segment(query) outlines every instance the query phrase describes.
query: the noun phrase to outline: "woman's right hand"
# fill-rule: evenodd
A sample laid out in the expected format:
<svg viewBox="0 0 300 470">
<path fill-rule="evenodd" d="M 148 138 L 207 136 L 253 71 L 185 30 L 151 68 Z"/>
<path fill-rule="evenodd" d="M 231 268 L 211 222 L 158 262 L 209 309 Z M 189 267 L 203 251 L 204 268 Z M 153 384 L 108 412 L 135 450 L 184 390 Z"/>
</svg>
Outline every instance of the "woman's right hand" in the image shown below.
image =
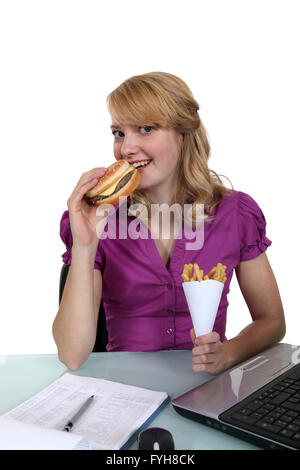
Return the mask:
<svg viewBox="0 0 300 470">
<path fill-rule="evenodd" d="M 85 173 L 83 173 L 67 202 L 69 212 L 71 228 L 73 239 L 73 247 L 98 247 L 99 235 L 97 235 L 96 227 L 99 222 L 107 217 L 107 213 L 95 216 L 98 206 L 90 206 L 84 198 L 84 195 L 97 184 L 99 179 L 106 173 L 107 169 L 103 167 L 95 168 Z"/>
</svg>

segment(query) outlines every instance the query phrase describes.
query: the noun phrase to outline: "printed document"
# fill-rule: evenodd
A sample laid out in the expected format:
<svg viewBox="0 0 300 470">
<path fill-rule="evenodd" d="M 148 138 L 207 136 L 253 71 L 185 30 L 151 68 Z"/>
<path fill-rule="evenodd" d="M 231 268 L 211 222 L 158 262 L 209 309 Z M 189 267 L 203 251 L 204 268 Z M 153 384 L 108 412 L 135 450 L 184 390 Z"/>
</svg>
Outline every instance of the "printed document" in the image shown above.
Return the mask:
<svg viewBox="0 0 300 470">
<path fill-rule="evenodd" d="M 21 426 L 28 425 L 31 430 L 27 435 L 27 441 L 32 435 L 32 446 L 27 448 L 51 448 L 71 448 L 110 449 L 119 450 L 128 440 L 160 406 L 169 396 L 165 393 L 119 383 L 97 378 L 77 376 L 67 373 L 39 393 L 7 413 L 0 418 L 0 431 L 3 435 L 4 429 L 3 420 L 9 420 L 12 427 L 11 421 L 20 422 L 20 434 L 22 435 Z M 92 403 L 74 425 L 71 432 L 63 431 L 64 427 L 91 395 L 95 395 Z M 51 439 L 44 443 L 39 443 L 39 433 L 34 434 L 32 425 L 51 431 Z M 12 436 L 16 436 L 18 432 L 14 429 Z M 54 433 L 58 441 L 55 443 Z"/>
</svg>

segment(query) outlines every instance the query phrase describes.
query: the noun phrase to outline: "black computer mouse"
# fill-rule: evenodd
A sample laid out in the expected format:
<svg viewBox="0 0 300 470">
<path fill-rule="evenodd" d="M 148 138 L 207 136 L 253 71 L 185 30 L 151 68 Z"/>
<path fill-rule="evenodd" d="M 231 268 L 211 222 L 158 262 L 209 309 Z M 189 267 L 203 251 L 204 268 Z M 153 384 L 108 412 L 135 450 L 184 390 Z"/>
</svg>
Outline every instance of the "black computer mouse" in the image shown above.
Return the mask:
<svg viewBox="0 0 300 470">
<path fill-rule="evenodd" d="M 173 450 L 175 449 L 173 437 L 171 433 L 167 430 L 162 428 L 148 428 L 140 433 L 138 439 L 138 450 Z"/>
</svg>

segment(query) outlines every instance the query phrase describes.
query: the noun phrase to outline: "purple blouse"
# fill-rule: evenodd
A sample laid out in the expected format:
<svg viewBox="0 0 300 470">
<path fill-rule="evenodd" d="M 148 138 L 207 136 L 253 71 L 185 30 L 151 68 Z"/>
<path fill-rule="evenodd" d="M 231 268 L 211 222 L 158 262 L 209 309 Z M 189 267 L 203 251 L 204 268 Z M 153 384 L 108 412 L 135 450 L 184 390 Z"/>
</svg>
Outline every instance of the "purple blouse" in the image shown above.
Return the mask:
<svg viewBox="0 0 300 470">
<path fill-rule="evenodd" d="M 227 280 L 225 284 L 213 330 L 219 333 L 222 341 L 226 341 L 225 331 L 228 302 L 227 297 L 234 269 L 243 261 L 248 261 L 263 253 L 272 242 L 266 237 L 266 223 L 264 215 L 257 203 L 248 194 L 235 190 L 232 195 L 223 199 L 218 205 L 213 208 L 214 222 L 204 222 L 204 243 L 202 249 L 186 250 L 184 245 L 192 239 L 186 239 L 184 233 L 177 239 L 168 269 L 163 262 L 152 238 L 122 239 L 116 238 L 100 239 L 95 260 L 95 269 L 101 270 L 103 281 L 102 301 L 105 312 L 109 342 L 107 346 L 107 351 L 150 351 L 174 349 L 192 349 L 193 345 L 190 336 L 190 330 L 193 326 L 182 286 L 182 272 L 185 263 L 197 263 L 206 275 L 219 262 L 226 265 Z M 61 257 L 64 263 L 71 264 L 72 236 L 68 211 L 64 211 L 60 225 L 60 235 L 68 250 Z M 128 224 L 133 220 L 134 216 L 127 216 Z"/>
</svg>

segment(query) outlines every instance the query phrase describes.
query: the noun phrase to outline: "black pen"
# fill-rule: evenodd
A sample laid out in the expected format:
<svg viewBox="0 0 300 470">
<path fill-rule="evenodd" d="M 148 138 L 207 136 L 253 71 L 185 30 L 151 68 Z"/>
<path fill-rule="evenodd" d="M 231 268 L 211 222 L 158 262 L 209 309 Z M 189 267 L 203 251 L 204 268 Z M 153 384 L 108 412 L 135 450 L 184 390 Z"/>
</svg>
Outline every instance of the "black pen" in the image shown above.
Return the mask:
<svg viewBox="0 0 300 470">
<path fill-rule="evenodd" d="M 66 425 L 64 428 L 65 431 L 69 432 L 72 428 L 75 423 L 81 416 L 84 412 L 89 406 L 92 402 L 94 397 L 94 395 L 93 395 L 89 397 L 79 410 L 71 419 Z"/>
</svg>

